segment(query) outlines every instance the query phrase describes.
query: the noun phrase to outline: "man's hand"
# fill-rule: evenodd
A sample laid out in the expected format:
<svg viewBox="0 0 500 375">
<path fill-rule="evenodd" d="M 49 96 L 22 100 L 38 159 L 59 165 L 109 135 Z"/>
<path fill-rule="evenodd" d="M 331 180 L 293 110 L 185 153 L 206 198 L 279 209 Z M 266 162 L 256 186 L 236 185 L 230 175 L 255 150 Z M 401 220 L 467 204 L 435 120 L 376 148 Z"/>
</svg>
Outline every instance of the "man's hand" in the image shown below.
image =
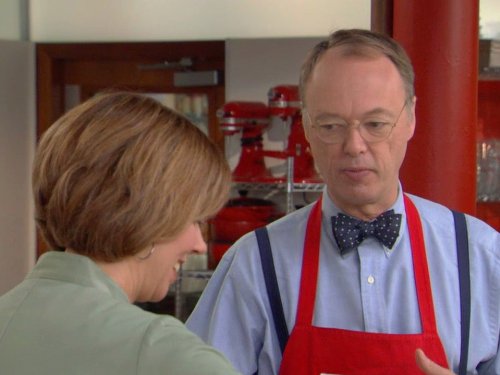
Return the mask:
<svg viewBox="0 0 500 375">
<path fill-rule="evenodd" d="M 418 366 L 425 374 L 430 375 L 454 375 L 454 373 L 450 370 L 442 367 L 437 364 L 428 358 L 425 354 L 422 349 L 416 349 L 416 362 Z"/>
</svg>

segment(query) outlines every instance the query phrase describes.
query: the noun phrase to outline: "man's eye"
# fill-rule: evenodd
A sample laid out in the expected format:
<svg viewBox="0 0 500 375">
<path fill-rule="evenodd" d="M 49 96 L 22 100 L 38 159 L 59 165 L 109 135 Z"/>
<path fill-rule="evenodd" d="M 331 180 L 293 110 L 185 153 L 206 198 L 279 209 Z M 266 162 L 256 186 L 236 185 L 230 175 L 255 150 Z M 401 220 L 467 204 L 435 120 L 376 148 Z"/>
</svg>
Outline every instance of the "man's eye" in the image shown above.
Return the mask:
<svg viewBox="0 0 500 375">
<path fill-rule="evenodd" d="M 338 131 L 343 129 L 347 126 L 341 124 L 331 123 L 326 123 L 322 124 L 318 124 L 318 126 L 321 130 L 331 132 Z"/>
<path fill-rule="evenodd" d="M 390 124 L 386 122 L 376 121 L 372 121 L 364 123 L 364 127 L 370 130 L 374 130 L 381 129 Z"/>
</svg>

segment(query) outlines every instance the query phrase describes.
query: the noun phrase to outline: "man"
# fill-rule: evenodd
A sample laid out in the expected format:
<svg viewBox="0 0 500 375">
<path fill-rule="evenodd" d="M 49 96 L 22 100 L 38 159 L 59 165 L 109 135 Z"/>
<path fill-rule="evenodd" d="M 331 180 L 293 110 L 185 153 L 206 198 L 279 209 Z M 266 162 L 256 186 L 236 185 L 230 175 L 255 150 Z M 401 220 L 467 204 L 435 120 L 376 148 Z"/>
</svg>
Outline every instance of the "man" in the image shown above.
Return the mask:
<svg viewBox="0 0 500 375">
<path fill-rule="evenodd" d="M 443 206 L 415 196 L 404 194 L 398 175 L 408 144 L 415 130 L 414 70 L 404 50 L 391 38 L 364 30 L 340 30 L 314 48 L 302 69 L 300 82 L 305 130 L 317 167 L 327 185 L 320 200 L 267 226 L 271 246 L 266 246 L 265 234 L 257 240 L 255 233 L 250 233 L 239 240 L 221 261 L 188 322 L 188 327 L 224 353 L 243 374 L 418 374 L 420 367 L 426 374 L 448 374 L 452 371 L 485 374 L 500 374 L 499 336 L 500 332 L 500 234 L 486 224 L 466 215 L 467 230 L 455 230 L 453 213 Z M 470 272 L 458 265 L 456 234 L 468 234 L 468 244 Z M 458 286 L 464 274 L 470 277 L 471 299 Z M 470 307 L 470 329 L 466 325 L 467 319 L 461 317 L 461 304 Z M 276 273 L 277 286 L 273 293 L 272 270 Z M 280 302 L 280 296 L 284 320 L 280 320 Z M 470 333 L 470 341 L 460 330 Z"/>
</svg>

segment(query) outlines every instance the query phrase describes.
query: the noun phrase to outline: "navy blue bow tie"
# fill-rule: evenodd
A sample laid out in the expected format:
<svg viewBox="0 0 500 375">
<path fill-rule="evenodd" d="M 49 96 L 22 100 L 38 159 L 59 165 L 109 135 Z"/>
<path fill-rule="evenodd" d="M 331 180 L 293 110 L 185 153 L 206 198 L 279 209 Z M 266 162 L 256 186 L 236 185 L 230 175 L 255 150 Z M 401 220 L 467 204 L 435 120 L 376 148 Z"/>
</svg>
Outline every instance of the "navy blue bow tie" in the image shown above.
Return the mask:
<svg viewBox="0 0 500 375">
<path fill-rule="evenodd" d="M 372 236 L 376 238 L 385 246 L 390 249 L 394 246 L 399 233 L 402 218 L 402 214 L 395 214 L 393 209 L 382 214 L 372 221 L 368 222 L 356 219 L 341 213 L 331 218 L 333 231 L 334 236 L 342 254 L 352 249 L 357 248 L 364 239 Z"/>
</svg>

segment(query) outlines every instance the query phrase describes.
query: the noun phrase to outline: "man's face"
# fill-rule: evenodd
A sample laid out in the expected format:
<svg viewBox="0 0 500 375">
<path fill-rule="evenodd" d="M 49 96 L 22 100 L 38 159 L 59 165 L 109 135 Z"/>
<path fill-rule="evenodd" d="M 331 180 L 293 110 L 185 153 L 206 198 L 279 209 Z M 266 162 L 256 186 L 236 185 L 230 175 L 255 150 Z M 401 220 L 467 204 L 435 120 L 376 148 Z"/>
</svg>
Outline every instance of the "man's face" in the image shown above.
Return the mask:
<svg viewBox="0 0 500 375">
<path fill-rule="evenodd" d="M 393 204 L 397 196 L 399 170 L 405 155 L 408 140 L 412 137 L 415 125 L 415 99 L 401 112 L 406 97 L 403 82 L 397 69 L 389 59 L 381 55 L 375 55 L 371 57 L 351 56 L 343 56 L 341 46 L 326 52 L 319 60 L 305 88 L 305 102 L 307 115 L 304 119 L 306 136 L 310 144 L 317 168 L 328 186 L 328 193 L 337 206 L 351 215 L 366 219 L 372 218 L 385 210 Z M 328 144 L 321 140 L 316 128 L 310 125 L 326 119 L 350 124 L 344 140 L 340 143 Z M 351 127 L 371 121 L 397 122 L 388 138 L 376 143 L 368 143 L 362 138 L 358 129 Z"/>
</svg>

